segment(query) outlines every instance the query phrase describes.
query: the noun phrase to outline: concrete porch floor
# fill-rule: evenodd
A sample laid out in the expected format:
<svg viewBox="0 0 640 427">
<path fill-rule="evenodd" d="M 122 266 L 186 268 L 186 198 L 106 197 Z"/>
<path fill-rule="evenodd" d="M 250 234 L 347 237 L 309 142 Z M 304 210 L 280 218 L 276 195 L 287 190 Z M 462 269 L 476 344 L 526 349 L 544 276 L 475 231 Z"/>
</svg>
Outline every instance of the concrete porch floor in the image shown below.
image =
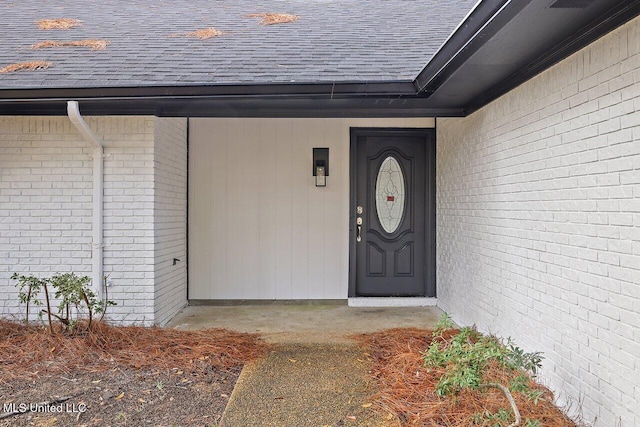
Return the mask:
<svg viewBox="0 0 640 427">
<path fill-rule="evenodd" d="M 380 331 L 385 329 L 403 327 L 432 328 L 442 315 L 443 311 L 436 307 L 349 307 L 345 304 L 325 304 L 320 303 L 300 305 L 280 304 L 223 306 L 188 306 L 175 316 L 166 326 L 177 329 L 194 330 L 209 328 L 223 328 L 236 331 L 262 334 L 267 342 L 278 343 L 317 343 L 349 341 L 348 336 L 353 334 Z"/>
</svg>

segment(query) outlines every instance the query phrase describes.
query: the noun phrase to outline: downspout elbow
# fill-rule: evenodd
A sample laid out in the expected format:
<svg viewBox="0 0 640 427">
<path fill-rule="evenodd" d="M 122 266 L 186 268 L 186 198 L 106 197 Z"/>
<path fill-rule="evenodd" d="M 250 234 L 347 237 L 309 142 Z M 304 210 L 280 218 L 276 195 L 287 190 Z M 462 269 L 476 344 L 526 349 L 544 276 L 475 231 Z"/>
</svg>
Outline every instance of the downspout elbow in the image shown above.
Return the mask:
<svg viewBox="0 0 640 427">
<path fill-rule="evenodd" d="M 102 156 L 103 150 L 103 145 L 95 134 L 80 115 L 78 101 L 68 101 L 67 106 L 67 110 L 68 116 L 70 120 L 76 128 L 82 135 L 84 139 L 91 143 L 95 150 L 99 152 Z M 94 151 L 94 158 L 96 154 Z"/>
</svg>

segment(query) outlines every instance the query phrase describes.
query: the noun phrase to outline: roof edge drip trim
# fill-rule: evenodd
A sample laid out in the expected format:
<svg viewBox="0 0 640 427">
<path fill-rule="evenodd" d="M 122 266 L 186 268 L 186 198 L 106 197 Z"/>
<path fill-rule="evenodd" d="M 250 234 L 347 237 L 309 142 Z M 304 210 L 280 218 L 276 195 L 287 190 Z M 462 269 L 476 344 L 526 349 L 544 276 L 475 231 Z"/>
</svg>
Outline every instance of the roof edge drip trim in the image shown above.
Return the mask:
<svg viewBox="0 0 640 427">
<path fill-rule="evenodd" d="M 546 54 L 537 58 L 503 81 L 498 85 L 478 96 L 468 105 L 464 108 L 465 116 L 470 114 L 550 67 L 556 64 L 605 35 L 640 15 L 640 0 L 628 0 L 624 2 L 619 2 L 605 14 L 606 18 L 601 18 L 588 24 L 560 43 Z"/>
<path fill-rule="evenodd" d="M 475 8 L 436 53 L 426 66 L 420 72 L 413 82 L 418 93 L 432 94 L 441 85 L 474 53 L 496 33 L 502 28 L 529 3 L 525 1 L 497 0 L 486 0 L 478 4 Z"/>
<path fill-rule="evenodd" d="M 153 115 L 161 117 L 299 117 L 309 118 L 314 117 L 430 117 L 437 116 L 458 117 L 462 115 L 462 108 L 436 108 L 426 98 L 396 98 L 392 97 L 380 98 L 376 97 L 358 98 L 277 98 L 273 99 L 263 98 L 206 98 L 162 99 L 131 98 L 118 100 L 97 98 L 82 100 L 83 113 L 88 116 L 115 115 Z M 57 116 L 65 114 L 66 100 L 50 100 L 13 101 L 0 102 L 0 115 L 50 115 Z"/>
<path fill-rule="evenodd" d="M 313 97 L 327 99 L 350 97 L 410 96 L 415 98 L 417 94 L 412 81 L 371 82 L 357 82 L 270 84 L 214 85 L 166 86 L 108 87 L 62 88 L 30 88 L 0 89 L 0 102 L 15 101 L 78 99 L 99 99 L 158 98 L 166 99 L 175 98 L 192 98 L 209 97 L 230 98 L 237 97 L 248 98 Z"/>
</svg>

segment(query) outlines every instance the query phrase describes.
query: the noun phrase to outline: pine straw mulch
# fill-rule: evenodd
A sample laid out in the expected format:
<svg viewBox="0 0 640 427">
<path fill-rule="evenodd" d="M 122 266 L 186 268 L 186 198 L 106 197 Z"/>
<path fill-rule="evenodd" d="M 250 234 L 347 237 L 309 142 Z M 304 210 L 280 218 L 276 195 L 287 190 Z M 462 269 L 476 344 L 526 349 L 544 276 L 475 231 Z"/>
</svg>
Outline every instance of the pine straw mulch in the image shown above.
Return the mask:
<svg viewBox="0 0 640 427">
<path fill-rule="evenodd" d="M 59 333 L 52 335 L 45 327 L 24 324 L 0 319 L 0 383 L 16 379 L 35 378 L 39 375 L 78 372 L 100 372 L 119 367 L 141 370 L 157 370 L 177 368 L 193 371 L 198 371 L 210 368 L 224 369 L 241 366 L 266 354 L 267 346 L 257 335 L 241 333 L 220 329 L 210 329 L 199 331 L 184 331 L 154 327 L 143 327 L 135 326 L 117 327 L 94 321 L 90 331 L 71 335 Z"/>
<path fill-rule="evenodd" d="M 64 335 L 59 329 L 54 336 L 45 327 L 0 320 L 0 400 L 4 404 L 53 406 L 53 411 L 34 409 L 30 406 L 10 408 L 4 405 L 0 417 L 0 427 L 71 425 L 98 427 L 106 425 L 218 425 L 243 364 L 266 353 L 268 348 L 256 335 L 237 333 L 219 329 L 214 329 L 192 332 L 152 327 L 117 327 L 95 322 L 90 331 Z"/>
<path fill-rule="evenodd" d="M 110 43 L 110 41 L 102 39 L 84 39 L 86 40 L 70 41 L 52 41 L 50 40 L 41 42 L 31 45 L 31 49 L 55 48 L 64 47 L 86 47 L 92 50 L 104 50 Z"/>
<path fill-rule="evenodd" d="M 64 30 L 73 28 L 78 27 L 82 25 L 82 21 L 77 19 L 63 18 L 57 18 L 55 19 L 49 19 L 39 20 L 35 22 L 40 30 L 60 29 Z"/>
<path fill-rule="evenodd" d="M 192 32 L 172 34 L 168 37 L 191 37 L 196 38 L 202 40 L 210 39 L 211 38 L 220 36 L 228 33 L 214 28 L 210 26 L 209 28 L 196 30 Z"/>
<path fill-rule="evenodd" d="M 396 416 L 402 425 L 411 426 L 432 426 L 465 427 L 473 426 L 472 415 L 486 411 L 495 413 L 500 409 L 505 409 L 511 414 L 510 406 L 504 394 L 498 389 L 484 389 L 476 391 L 465 389 L 457 396 L 443 398 L 436 395 L 436 385 L 444 372 L 442 369 L 426 370 L 422 354 L 432 342 L 432 330 L 409 328 L 397 328 L 370 334 L 356 335 L 355 339 L 363 345 L 373 362 L 372 375 L 380 386 L 380 390 L 374 398 L 376 409 Z M 553 404 L 554 400 L 552 392 L 531 380 L 530 387 L 544 392 L 543 398 L 538 401 L 537 405 L 522 394 L 517 392 L 513 393 L 524 423 L 524 419 L 538 420 L 543 427 L 576 427 L 574 423 Z M 485 374 L 485 380 L 507 385 L 515 374 L 509 373 L 497 366 L 489 366 Z M 450 329 L 443 332 L 443 337 L 448 339 L 457 334 L 458 330 Z"/>
<path fill-rule="evenodd" d="M 246 17 L 251 18 L 261 18 L 260 24 L 265 25 L 273 25 L 278 24 L 289 23 L 298 21 L 299 17 L 298 15 L 279 13 L 255 13 L 246 15 Z"/>
<path fill-rule="evenodd" d="M 4 73 L 8 73 L 20 71 L 28 71 L 43 70 L 48 68 L 52 66 L 52 63 L 47 61 L 31 61 L 25 62 L 11 64 L 0 69 L 0 74 Z"/>
</svg>

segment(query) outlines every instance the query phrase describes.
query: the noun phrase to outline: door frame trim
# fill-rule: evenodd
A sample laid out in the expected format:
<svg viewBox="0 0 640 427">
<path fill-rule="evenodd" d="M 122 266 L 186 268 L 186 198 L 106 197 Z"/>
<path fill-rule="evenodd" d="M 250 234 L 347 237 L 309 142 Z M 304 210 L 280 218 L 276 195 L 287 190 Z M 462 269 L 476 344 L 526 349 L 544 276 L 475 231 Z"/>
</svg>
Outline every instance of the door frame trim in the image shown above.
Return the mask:
<svg viewBox="0 0 640 427">
<path fill-rule="evenodd" d="M 424 210 L 425 214 L 425 253 L 424 266 L 425 270 L 424 297 L 437 297 L 436 286 L 436 200 L 435 196 L 436 174 L 436 135 L 435 128 L 418 128 L 350 127 L 350 133 L 349 186 L 350 190 L 349 203 L 349 271 L 348 298 L 361 298 L 356 293 L 356 234 L 355 221 L 357 162 L 358 151 L 356 142 L 358 137 L 367 135 L 376 136 L 392 135 L 397 136 L 417 136 L 425 138 L 426 148 L 425 152 L 427 169 L 426 179 L 425 188 L 426 193 Z M 427 237 L 431 235 L 431 240 Z"/>
</svg>

